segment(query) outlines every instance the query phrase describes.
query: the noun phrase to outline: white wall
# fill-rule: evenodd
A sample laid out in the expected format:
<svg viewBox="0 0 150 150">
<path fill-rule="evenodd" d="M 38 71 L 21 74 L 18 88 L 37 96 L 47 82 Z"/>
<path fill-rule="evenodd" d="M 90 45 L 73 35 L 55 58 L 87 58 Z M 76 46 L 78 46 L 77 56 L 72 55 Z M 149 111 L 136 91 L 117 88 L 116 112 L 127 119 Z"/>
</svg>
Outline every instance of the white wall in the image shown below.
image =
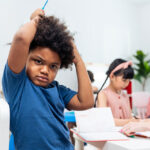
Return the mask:
<svg viewBox="0 0 150 150">
<path fill-rule="evenodd" d="M 65 21 L 67 25 L 71 32 L 75 33 L 75 37 L 77 46 L 82 57 L 85 62 L 109 63 L 117 57 L 130 58 L 135 51 L 135 50 L 140 48 L 149 51 L 149 43 L 148 41 L 150 29 L 149 28 L 150 21 L 149 20 L 149 5 L 135 5 L 135 3 L 131 3 L 131 0 L 49 0 L 49 1 L 45 9 L 46 14 L 50 15 L 54 15 Z M 0 26 L 0 79 L 1 79 L 3 68 L 7 58 L 9 50 L 9 46 L 6 46 L 6 43 L 11 42 L 14 34 L 21 24 L 27 21 L 29 17 L 31 12 L 35 9 L 43 6 L 45 0 L 28 0 L 24 1 L 16 0 L 11 1 L 9 0 L 0 1 L 1 10 L 0 8 L 0 19 L 1 17 Z M 61 81 L 62 76 L 58 75 L 58 77 Z"/>
<path fill-rule="evenodd" d="M 131 50 L 133 51 L 137 49 L 141 49 L 142 50 L 146 53 L 149 54 L 148 58 L 150 59 L 150 2 L 147 1 L 146 4 L 136 5 L 137 11 L 138 21 L 136 27 L 137 25 L 139 29 L 137 30 L 137 34 L 135 35 L 134 33 L 134 38 L 137 39 L 138 44 L 135 42 L 136 43 L 132 44 L 132 48 Z M 133 88 L 136 90 L 141 90 L 141 88 L 140 84 L 136 81 L 134 81 L 133 84 Z M 149 91 L 150 93 L 150 79 L 149 79 L 146 84 L 146 91 Z"/>
</svg>

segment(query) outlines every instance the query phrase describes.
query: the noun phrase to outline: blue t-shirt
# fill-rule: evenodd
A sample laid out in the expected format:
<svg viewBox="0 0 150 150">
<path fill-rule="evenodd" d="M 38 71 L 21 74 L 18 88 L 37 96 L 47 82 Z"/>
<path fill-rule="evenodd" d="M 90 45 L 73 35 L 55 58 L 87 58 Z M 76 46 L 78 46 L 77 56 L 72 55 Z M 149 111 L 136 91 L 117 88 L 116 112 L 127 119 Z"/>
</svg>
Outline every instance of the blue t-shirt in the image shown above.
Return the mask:
<svg viewBox="0 0 150 150">
<path fill-rule="evenodd" d="M 10 129 L 14 136 L 15 145 L 17 150 L 72 150 L 74 149 L 69 139 L 69 133 L 68 129 L 65 124 L 64 119 L 64 109 L 73 96 L 77 93 L 59 84 L 55 81 L 50 84 L 48 88 L 39 87 L 32 83 L 25 73 L 25 68 L 21 73 L 17 74 L 13 73 L 8 66 L 8 64 L 6 64 L 3 76 L 2 82 L 4 94 L 7 101 L 10 107 Z"/>
</svg>

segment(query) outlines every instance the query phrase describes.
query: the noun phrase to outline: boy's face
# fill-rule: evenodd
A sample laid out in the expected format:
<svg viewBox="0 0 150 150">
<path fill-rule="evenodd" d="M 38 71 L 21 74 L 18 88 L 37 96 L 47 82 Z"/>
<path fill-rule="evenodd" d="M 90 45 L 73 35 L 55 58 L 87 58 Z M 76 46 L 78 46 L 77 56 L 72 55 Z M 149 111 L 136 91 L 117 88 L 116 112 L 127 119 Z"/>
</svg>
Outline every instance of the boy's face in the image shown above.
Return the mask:
<svg viewBox="0 0 150 150">
<path fill-rule="evenodd" d="M 55 52 L 51 50 L 48 48 L 38 47 L 29 53 L 27 60 L 26 67 L 26 72 L 28 76 L 33 83 L 38 86 L 46 87 L 54 80 L 59 69 L 61 64 L 61 61 L 59 55 Z"/>
</svg>

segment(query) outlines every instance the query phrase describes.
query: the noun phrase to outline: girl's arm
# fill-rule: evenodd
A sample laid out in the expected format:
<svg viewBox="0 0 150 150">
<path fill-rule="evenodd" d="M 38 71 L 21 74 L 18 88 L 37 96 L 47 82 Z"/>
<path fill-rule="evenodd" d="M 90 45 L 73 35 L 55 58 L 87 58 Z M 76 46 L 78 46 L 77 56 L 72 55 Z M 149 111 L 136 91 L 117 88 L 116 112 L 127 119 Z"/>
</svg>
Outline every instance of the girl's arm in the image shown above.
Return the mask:
<svg viewBox="0 0 150 150">
<path fill-rule="evenodd" d="M 150 131 L 150 120 L 148 119 L 144 119 L 146 120 L 141 120 L 138 122 L 131 122 L 124 126 L 122 130 L 123 133 L 129 136 L 130 135 L 134 132 L 137 132 Z"/>
<path fill-rule="evenodd" d="M 76 46 L 73 43 L 74 51 L 74 57 L 75 55 L 74 63 L 76 68 L 78 83 L 78 91 L 77 95 L 74 96 L 70 101 L 67 107 L 70 109 L 77 110 L 81 110 L 90 108 L 94 106 L 94 98 L 92 90 L 91 82 L 88 75 L 85 65 L 77 50 Z"/>
<path fill-rule="evenodd" d="M 123 126 L 129 123 L 130 122 L 139 122 L 139 119 L 132 118 L 126 119 L 120 119 L 114 118 L 115 124 L 117 126 Z"/>
<path fill-rule="evenodd" d="M 99 107 L 108 107 L 107 102 L 107 98 L 104 92 L 102 91 L 98 93 L 97 102 L 96 106 Z"/>
<path fill-rule="evenodd" d="M 107 104 L 107 98 L 103 91 L 102 91 L 98 94 L 97 107 L 108 107 Z M 132 114 L 129 119 L 120 119 L 114 118 L 115 124 L 117 126 L 123 126 L 128 123 L 132 121 L 133 122 L 138 122 L 139 120 L 138 119 L 134 119 L 132 116 Z"/>
<path fill-rule="evenodd" d="M 13 39 L 9 54 L 8 59 L 8 65 L 10 68 L 14 73 L 18 73 L 21 72 L 24 67 L 25 66 L 28 55 L 30 43 L 31 43 L 33 39 L 36 32 L 37 23 L 39 18 L 39 15 L 44 15 L 44 13 L 41 9 L 37 9 L 31 16 L 32 20 L 29 22 L 25 24 L 18 30 Z"/>
</svg>

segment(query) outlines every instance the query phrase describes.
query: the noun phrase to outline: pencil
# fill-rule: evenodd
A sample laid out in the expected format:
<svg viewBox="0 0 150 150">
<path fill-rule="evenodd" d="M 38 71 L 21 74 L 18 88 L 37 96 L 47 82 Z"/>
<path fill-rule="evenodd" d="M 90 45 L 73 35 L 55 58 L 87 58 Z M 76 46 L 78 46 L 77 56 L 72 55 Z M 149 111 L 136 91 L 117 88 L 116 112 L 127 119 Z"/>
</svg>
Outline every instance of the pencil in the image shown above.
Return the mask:
<svg viewBox="0 0 150 150">
<path fill-rule="evenodd" d="M 46 1 L 43 7 L 42 8 L 43 11 L 48 2 L 48 0 L 46 0 Z"/>
</svg>

